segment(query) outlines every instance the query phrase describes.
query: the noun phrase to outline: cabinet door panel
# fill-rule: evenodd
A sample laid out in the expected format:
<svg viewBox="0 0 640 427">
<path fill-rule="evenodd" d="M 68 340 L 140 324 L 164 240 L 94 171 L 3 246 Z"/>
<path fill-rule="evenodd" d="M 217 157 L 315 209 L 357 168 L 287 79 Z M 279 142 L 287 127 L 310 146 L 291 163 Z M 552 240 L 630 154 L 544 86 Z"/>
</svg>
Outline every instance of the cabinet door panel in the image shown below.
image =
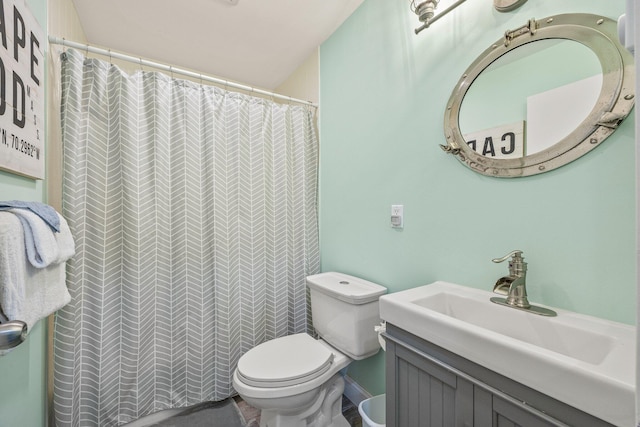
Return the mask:
<svg viewBox="0 0 640 427">
<path fill-rule="evenodd" d="M 472 420 L 472 395 L 472 387 L 469 383 L 460 381 L 456 376 L 440 367 L 416 356 L 398 347 L 396 362 L 396 373 L 397 411 L 395 418 L 398 427 L 471 427 L 471 421 L 465 424 L 465 420 Z M 470 391 L 466 397 L 458 389 L 459 384 L 462 389 Z"/>
<path fill-rule="evenodd" d="M 521 427 L 521 426 L 517 424 L 498 414 L 497 413 L 495 426 L 498 427 Z"/>
<path fill-rule="evenodd" d="M 489 392 L 482 388 L 477 386 L 473 386 L 473 409 L 474 427 L 494 427 L 493 395 Z"/>
<path fill-rule="evenodd" d="M 497 396 L 493 396 L 494 427 L 553 427 L 566 426 L 562 423 L 543 419 L 537 416 L 533 413 L 526 410 L 522 407 L 510 402 L 504 400 Z"/>
</svg>

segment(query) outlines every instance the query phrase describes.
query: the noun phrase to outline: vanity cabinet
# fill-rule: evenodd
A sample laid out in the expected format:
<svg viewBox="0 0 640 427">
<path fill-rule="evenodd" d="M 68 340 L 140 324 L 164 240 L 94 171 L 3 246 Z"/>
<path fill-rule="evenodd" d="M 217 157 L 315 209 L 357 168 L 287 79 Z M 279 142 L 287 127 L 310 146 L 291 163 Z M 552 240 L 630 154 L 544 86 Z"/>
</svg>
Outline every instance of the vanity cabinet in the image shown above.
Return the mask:
<svg viewBox="0 0 640 427">
<path fill-rule="evenodd" d="M 386 383 L 387 427 L 537 427 L 558 426 L 595 427 L 612 425 L 483 367 L 387 323 L 386 342 Z"/>
</svg>

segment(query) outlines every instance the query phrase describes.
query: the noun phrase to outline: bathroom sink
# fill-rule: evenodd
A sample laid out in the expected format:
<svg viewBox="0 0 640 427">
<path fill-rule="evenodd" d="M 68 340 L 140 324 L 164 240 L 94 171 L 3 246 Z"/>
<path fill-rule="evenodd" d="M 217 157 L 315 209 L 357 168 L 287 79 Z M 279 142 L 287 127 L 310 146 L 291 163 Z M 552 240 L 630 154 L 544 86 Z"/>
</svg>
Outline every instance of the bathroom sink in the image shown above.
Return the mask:
<svg viewBox="0 0 640 427">
<path fill-rule="evenodd" d="M 499 309 L 487 298 L 474 298 L 455 293 L 441 292 L 430 296 L 413 301 L 413 304 L 423 307 L 490 331 L 589 363 L 600 364 L 611 351 L 616 341 L 600 328 L 595 330 L 581 328 L 562 319 L 558 322 L 551 322 L 546 318 L 526 313 L 522 311 L 508 312 Z"/>
<path fill-rule="evenodd" d="M 432 284 L 382 296 L 380 300 L 380 315 L 383 320 L 483 366 L 615 425 L 634 425 L 635 409 L 635 327 L 555 308 L 558 317 L 545 317 L 490 302 L 491 292 L 439 281 Z"/>
</svg>

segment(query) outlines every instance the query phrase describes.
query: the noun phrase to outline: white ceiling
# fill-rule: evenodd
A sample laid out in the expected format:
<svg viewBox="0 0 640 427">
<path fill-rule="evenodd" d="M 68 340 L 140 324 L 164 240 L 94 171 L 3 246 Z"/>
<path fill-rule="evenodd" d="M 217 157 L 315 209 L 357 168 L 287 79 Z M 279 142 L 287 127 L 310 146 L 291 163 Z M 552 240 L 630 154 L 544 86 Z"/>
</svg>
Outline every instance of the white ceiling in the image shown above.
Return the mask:
<svg viewBox="0 0 640 427">
<path fill-rule="evenodd" d="M 73 0 L 89 43 L 152 60 L 270 90 L 275 89 L 313 53 L 315 49 L 339 27 L 364 0 Z"/>
</svg>

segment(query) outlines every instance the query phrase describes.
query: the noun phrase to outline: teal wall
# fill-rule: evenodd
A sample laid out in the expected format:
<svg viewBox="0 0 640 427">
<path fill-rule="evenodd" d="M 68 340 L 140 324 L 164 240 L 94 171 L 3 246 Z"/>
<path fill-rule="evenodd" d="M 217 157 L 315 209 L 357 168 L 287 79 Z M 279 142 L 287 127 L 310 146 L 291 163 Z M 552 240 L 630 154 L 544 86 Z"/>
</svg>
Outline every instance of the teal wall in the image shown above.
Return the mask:
<svg viewBox="0 0 640 427">
<path fill-rule="evenodd" d="M 320 182 L 320 220 L 322 271 L 342 271 L 385 285 L 391 293 L 441 280 L 489 290 L 507 270 L 506 264 L 494 265 L 491 259 L 521 248 L 528 263 L 528 291 L 532 301 L 634 325 L 636 312 L 636 246 L 634 121 L 631 116 L 597 149 L 563 168 L 537 176 L 513 179 L 496 179 L 474 173 L 438 147 L 445 142 L 443 127 L 444 107 L 459 77 L 474 59 L 508 30 L 522 26 L 532 17 L 539 18 L 561 13 L 582 12 L 600 14 L 616 19 L 624 10 L 623 0 L 531 0 L 514 12 L 503 14 L 494 10 L 492 0 L 470 0 L 417 36 L 412 31 L 419 23 L 405 1 L 367 0 L 320 48 L 320 133 L 321 149 Z M 348 374 L 374 395 L 384 391 L 383 356 L 379 355 L 351 366 Z M 389 228 L 391 204 L 404 204 L 405 228 L 401 231 Z"/>
<path fill-rule="evenodd" d="M 0 427 L 33 427 L 46 426 L 46 321 L 40 321 L 31 331 L 26 341 L 6 355 L 0 357 L 0 423 Z M 17 199 L 35 201 L 46 201 L 44 182 L 26 178 L 0 171 L 0 200 L 8 200 Z M 46 30 L 46 0 L 27 0 L 28 5 L 41 26 Z M 47 46 L 46 40 L 40 46 Z"/>
</svg>

